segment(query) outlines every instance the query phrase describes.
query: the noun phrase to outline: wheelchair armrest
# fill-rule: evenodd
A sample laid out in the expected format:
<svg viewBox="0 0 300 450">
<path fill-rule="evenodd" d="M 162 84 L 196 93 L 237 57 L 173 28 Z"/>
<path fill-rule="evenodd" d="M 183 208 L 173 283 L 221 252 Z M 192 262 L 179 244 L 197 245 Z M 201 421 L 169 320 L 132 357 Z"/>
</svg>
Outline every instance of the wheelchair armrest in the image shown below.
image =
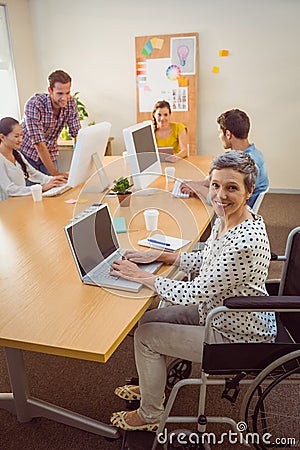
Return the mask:
<svg viewBox="0 0 300 450">
<path fill-rule="evenodd" d="M 224 300 L 224 305 L 229 309 L 254 309 L 261 310 L 266 309 L 270 310 L 281 309 L 300 309 L 300 296 L 261 296 L 263 297 L 255 296 L 234 297 L 228 298 Z"/>
</svg>

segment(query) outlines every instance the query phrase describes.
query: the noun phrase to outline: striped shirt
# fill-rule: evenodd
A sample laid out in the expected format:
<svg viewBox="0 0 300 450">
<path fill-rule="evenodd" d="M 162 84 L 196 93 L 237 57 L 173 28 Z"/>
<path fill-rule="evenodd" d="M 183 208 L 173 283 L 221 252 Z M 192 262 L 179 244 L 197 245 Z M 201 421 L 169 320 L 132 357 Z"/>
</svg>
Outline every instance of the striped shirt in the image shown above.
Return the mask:
<svg viewBox="0 0 300 450">
<path fill-rule="evenodd" d="M 38 153 L 33 145 L 40 142 L 45 142 L 50 154 L 52 160 L 55 161 L 58 155 L 57 140 L 65 124 L 69 126 L 69 133 L 72 137 L 76 137 L 81 126 L 76 103 L 72 96 L 68 101 L 67 106 L 61 109 L 58 118 L 53 113 L 51 99 L 49 94 L 44 93 L 42 94 L 36 94 L 27 101 L 25 108 L 24 117 L 21 124 L 22 127 L 23 137 L 20 150 L 26 156 L 35 161 L 40 161 Z"/>
</svg>

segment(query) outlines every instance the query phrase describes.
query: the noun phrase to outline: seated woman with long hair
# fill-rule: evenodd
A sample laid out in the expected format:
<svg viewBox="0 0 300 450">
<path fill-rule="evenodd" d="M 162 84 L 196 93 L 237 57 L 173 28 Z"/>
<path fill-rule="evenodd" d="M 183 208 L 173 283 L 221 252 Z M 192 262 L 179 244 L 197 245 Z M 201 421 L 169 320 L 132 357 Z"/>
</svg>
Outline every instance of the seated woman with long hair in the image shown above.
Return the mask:
<svg viewBox="0 0 300 450">
<path fill-rule="evenodd" d="M 66 182 L 67 178 L 63 175 L 55 176 L 48 176 L 37 170 L 31 166 L 18 150 L 20 146 L 22 138 L 22 131 L 18 121 L 10 117 L 5 117 L 0 120 L 0 200 L 4 200 L 11 196 L 22 196 L 31 195 L 31 191 L 30 186 L 26 186 L 26 180 L 42 185 L 42 190 L 47 191 L 53 187 L 58 186 Z"/>
<path fill-rule="evenodd" d="M 157 145 L 159 147 L 173 147 L 174 153 L 173 155 L 166 156 L 165 160 L 168 162 L 175 162 L 177 158 L 185 158 L 188 154 L 188 145 L 187 128 L 184 124 L 177 122 L 171 122 L 171 107 L 168 101 L 162 100 L 155 103 L 152 113 L 152 119 Z"/>
</svg>

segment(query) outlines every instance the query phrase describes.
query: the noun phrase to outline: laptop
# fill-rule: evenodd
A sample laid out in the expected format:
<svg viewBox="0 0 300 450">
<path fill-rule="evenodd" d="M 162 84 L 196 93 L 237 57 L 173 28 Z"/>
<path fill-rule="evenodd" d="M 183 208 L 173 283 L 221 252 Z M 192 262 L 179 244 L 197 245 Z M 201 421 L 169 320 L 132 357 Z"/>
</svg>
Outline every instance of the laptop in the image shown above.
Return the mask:
<svg viewBox="0 0 300 450">
<path fill-rule="evenodd" d="M 113 261 L 117 259 L 121 259 L 126 249 L 120 248 L 117 235 L 109 209 L 107 204 L 102 204 L 91 212 L 73 221 L 64 227 L 66 235 L 81 281 L 86 284 L 96 285 L 102 287 L 125 290 L 132 292 L 138 292 L 143 284 L 110 275 L 110 268 Z M 141 264 L 140 268 L 154 274 L 162 264 L 161 262 L 154 262 L 149 264 Z"/>
<path fill-rule="evenodd" d="M 167 162 L 166 159 L 169 155 L 173 155 L 174 154 L 174 150 L 173 147 L 158 147 L 158 150 L 161 163 L 162 162 Z"/>
</svg>

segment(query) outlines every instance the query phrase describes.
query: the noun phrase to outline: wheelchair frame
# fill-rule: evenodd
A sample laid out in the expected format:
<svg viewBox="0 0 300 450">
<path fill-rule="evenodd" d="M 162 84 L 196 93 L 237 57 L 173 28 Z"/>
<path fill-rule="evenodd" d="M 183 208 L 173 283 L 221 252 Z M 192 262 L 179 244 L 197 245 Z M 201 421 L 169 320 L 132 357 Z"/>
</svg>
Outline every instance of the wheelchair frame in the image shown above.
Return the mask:
<svg viewBox="0 0 300 450">
<path fill-rule="evenodd" d="M 266 405 L 269 396 L 272 400 L 271 392 L 279 386 L 300 386 L 300 342 L 292 339 L 286 323 L 284 328 L 279 319 L 278 326 L 278 335 L 280 328 L 281 337 L 274 343 L 250 343 L 210 344 L 209 339 L 212 319 L 219 313 L 247 311 L 252 312 L 275 312 L 277 316 L 281 313 L 297 313 L 296 317 L 299 324 L 300 302 L 298 285 L 296 295 L 285 295 L 285 284 L 288 271 L 289 259 L 295 235 L 300 232 L 300 226 L 290 232 L 287 241 L 285 256 L 276 259 L 286 261 L 278 291 L 278 296 L 260 297 L 237 297 L 224 300 L 224 305 L 214 309 L 208 315 L 206 323 L 204 347 L 201 372 L 200 378 L 190 378 L 182 379 L 175 384 L 172 389 L 152 445 L 152 450 L 156 449 L 158 442 L 157 438 L 161 434 L 168 423 L 186 423 L 197 424 L 197 433 L 201 436 L 211 434 L 206 432 L 207 424 L 214 423 L 227 423 L 237 435 L 240 443 L 261 450 L 271 448 L 290 448 L 294 445 L 300 448 L 300 416 L 298 410 L 297 438 L 287 443 L 287 447 L 283 447 L 282 442 L 276 443 L 265 442 L 264 437 L 268 432 L 269 420 Z M 205 416 L 205 406 L 208 386 L 212 385 L 225 386 L 223 394 L 234 403 L 240 385 L 249 386 L 242 400 L 240 414 L 241 422 L 237 422 L 230 417 L 210 416 Z M 198 408 L 197 416 L 169 416 L 179 391 L 183 386 L 200 385 Z M 237 355 L 247 355 L 250 348 L 250 361 L 243 361 L 244 367 L 240 366 L 237 361 L 231 362 L 229 356 L 236 359 Z M 235 375 L 234 379 L 211 379 L 209 375 Z M 222 363 L 219 368 L 214 362 L 219 358 L 223 358 Z M 282 411 L 277 409 L 275 413 L 279 418 Z M 249 443 L 249 434 L 256 439 Z M 218 346 L 220 350 L 218 356 L 214 356 Z M 205 444 L 198 448 L 211 448 Z M 276 423 L 274 414 L 272 425 Z M 252 379 L 243 379 L 248 375 Z M 229 394 L 232 389 L 234 394 Z M 237 349 L 237 354 L 233 355 Z"/>
<path fill-rule="evenodd" d="M 241 432 L 247 430 L 239 430 L 237 422 L 230 417 L 210 416 L 205 416 L 205 406 L 207 390 L 208 386 L 226 386 L 226 379 L 210 379 L 208 375 L 236 375 L 236 382 L 233 380 L 231 389 L 239 388 L 240 385 L 247 385 L 248 389 L 243 399 L 241 410 L 240 419 L 247 424 L 249 433 L 257 433 L 250 424 L 248 415 L 249 403 L 261 382 L 265 381 L 266 385 L 270 384 L 267 377 L 277 368 L 281 367 L 283 363 L 293 360 L 297 361 L 299 374 L 300 372 L 300 344 L 289 343 L 284 343 L 289 349 L 296 348 L 296 351 L 290 352 L 282 355 L 269 364 L 264 368 L 249 368 L 245 371 L 241 370 L 236 367 L 231 370 L 227 368 L 223 371 L 219 371 L 215 368 L 211 369 L 207 367 L 206 356 L 204 351 L 203 364 L 200 378 L 189 378 L 178 381 L 174 386 L 171 392 L 158 428 L 156 435 L 162 433 L 167 423 L 192 423 L 197 424 L 197 431 L 205 434 L 207 425 L 211 423 L 226 423 L 231 426 L 232 430 L 239 435 L 238 439 L 240 443 L 248 445 Z M 200 385 L 198 412 L 196 416 L 169 416 L 179 391 L 183 386 Z M 205 342 L 209 342 L 208 337 L 210 324 L 215 315 L 221 312 L 236 311 L 240 311 L 240 308 L 229 308 L 222 306 L 211 311 L 207 318 L 206 335 Z M 249 309 L 243 308 L 243 311 L 255 311 L 300 312 L 300 297 L 294 297 L 292 301 L 294 305 L 298 302 L 298 307 L 275 309 Z M 256 379 L 240 379 L 241 372 L 243 375 L 257 373 Z M 246 351 L 247 345 L 260 346 L 260 342 L 253 344 L 238 344 L 240 351 L 243 347 Z M 232 347 L 236 344 L 211 344 L 214 346 L 219 345 L 224 350 L 225 345 Z M 245 297 L 229 299 L 233 302 L 237 300 L 245 301 Z M 256 449 L 263 449 L 268 448 L 258 443 Z M 157 443 L 155 439 L 151 450 L 156 450 Z M 271 303 L 277 297 L 266 297 Z M 296 378 L 296 382 L 300 384 L 300 378 Z M 278 344 L 261 344 L 265 346 Z M 281 347 L 280 351 L 285 351 Z"/>
</svg>

